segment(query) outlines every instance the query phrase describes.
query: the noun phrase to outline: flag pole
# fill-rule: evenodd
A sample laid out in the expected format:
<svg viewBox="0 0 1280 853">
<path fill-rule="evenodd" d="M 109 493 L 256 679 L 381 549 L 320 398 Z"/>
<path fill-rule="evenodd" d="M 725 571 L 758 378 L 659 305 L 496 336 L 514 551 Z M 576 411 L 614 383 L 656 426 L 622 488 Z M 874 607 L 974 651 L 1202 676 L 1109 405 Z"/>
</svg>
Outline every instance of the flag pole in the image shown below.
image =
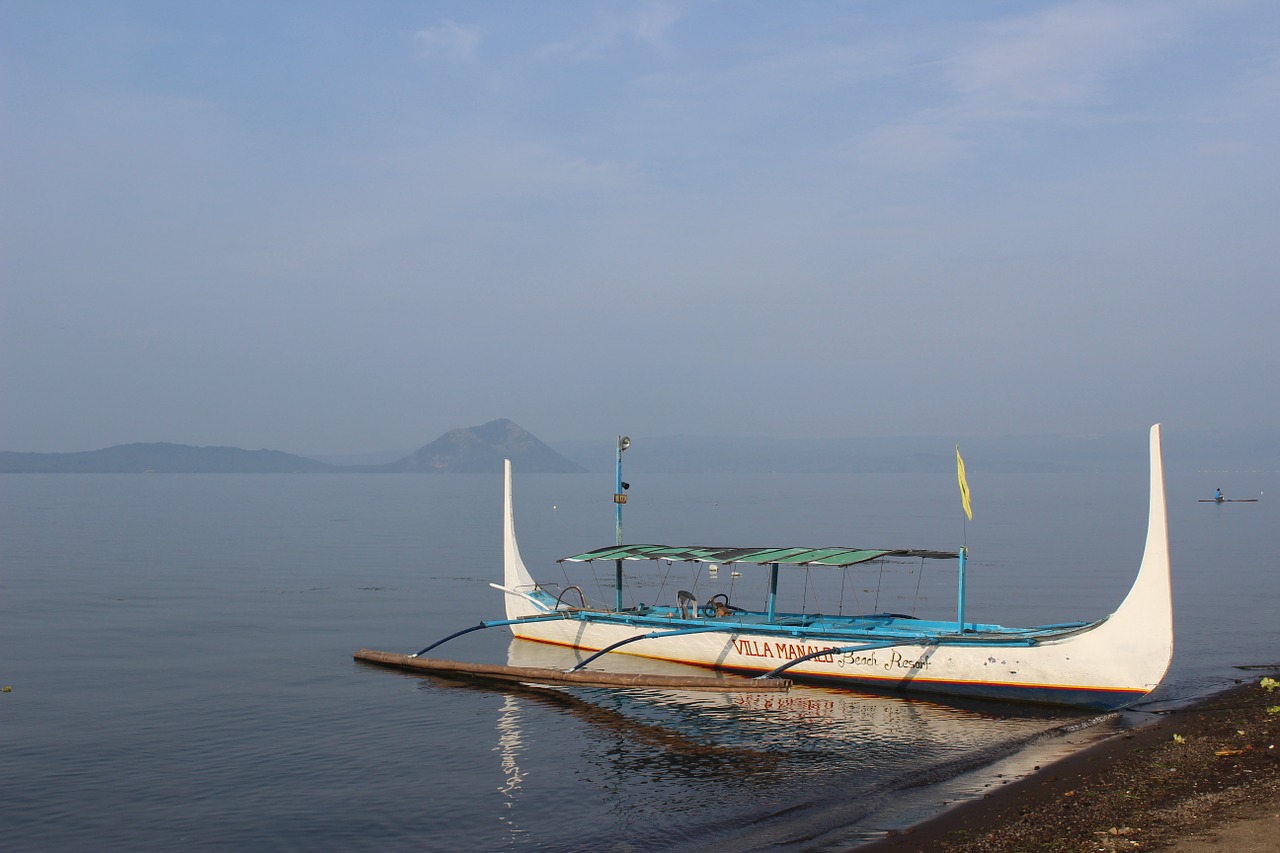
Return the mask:
<svg viewBox="0 0 1280 853">
<path fill-rule="evenodd" d="M 964 524 L 964 542 L 958 554 L 958 570 L 957 624 L 959 633 L 965 632 L 965 589 L 967 554 L 967 520 Z M 964 463 L 957 444 L 956 449 L 957 474 L 961 497 L 962 506 L 966 519 L 971 520 L 972 516 L 970 501 L 970 494 L 965 472 Z"/>
</svg>

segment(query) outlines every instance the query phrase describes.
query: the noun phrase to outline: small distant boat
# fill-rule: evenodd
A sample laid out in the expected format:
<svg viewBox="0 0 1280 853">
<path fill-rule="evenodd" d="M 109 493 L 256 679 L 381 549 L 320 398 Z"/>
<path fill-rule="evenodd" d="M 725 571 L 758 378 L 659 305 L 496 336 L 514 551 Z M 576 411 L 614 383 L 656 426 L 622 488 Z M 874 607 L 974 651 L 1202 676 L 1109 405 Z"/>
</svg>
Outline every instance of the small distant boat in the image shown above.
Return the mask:
<svg viewBox="0 0 1280 853">
<path fill-rule="evenodd" d="M 1173 657 L 1173 628 L 1167 524 L 1159 424 L 1151 427 L 1149 511 L 1145 550 L 1135 581 L 1116 611 L 1102 619 L 1022 628 L 970 622 L 964 618 L 964 571 L 967 552 L 849 547 L 803 547 L 771 548 L 639 545 L 616 545 L 564 557 L 560 562 L 614 562 L 615 607 L 590 608 L 579 591 L 573 599 L 537 582 L 522 561 L 515 536 L 510 462 L 504 471 L 504 583 L 490 585 L 505 593 L 507 619 L 486 621 L 447 637 L 412 656 L 362 651 L 356 657 L 388 665 L 431 670 L 434 663 L 419 656 L 449 639 L 482 628 L 508 626 L 516 638 L 592 652 L 564 674 L 568 683 L 596 672 L 585 667 L 613 653 L 688 664 L 710 671 L 752 677 L 742 683 L 771 684 L 782 690 L 792 680 L 852 688 L 1018 701 L 1109 710 L 1140 700 L 1161 682 Z M 956 621 L 925 620 L 888 612 L 846 616 L 781 612 L 776 603 L 782 567 L 846 567 L 890 559 L 957 560 L 961 572 Z M 764 610 L 740 609 L 721 595 L 702 604 L 690 593 L 680 590 L 674 603 L 622 607 L 623 561 L 714 563 L 722 567 L 767 572 L 768 594 Z M 545 671 L 528 669 L 524 681 L 556 680 Z M 504 677 L 520 679 L 520 667 L 508 667 Z"/>
<path fill-rule="evenodd" d="M 1246 502 L 1258 502 L 1258 499 L 1239 499 L 1217 498 L 1211 498 L 1209 499 L 1199 499 L 1199 502 L 1217 503 L 1219 504 L 1223 503 Z"/>
</svg>

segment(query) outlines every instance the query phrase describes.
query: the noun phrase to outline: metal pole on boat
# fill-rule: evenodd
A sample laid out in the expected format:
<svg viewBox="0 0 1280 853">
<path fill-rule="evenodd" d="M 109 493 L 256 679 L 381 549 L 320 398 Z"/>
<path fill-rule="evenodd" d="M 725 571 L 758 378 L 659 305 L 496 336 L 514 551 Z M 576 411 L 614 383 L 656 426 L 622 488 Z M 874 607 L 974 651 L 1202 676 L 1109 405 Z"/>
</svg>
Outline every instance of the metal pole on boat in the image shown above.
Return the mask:
<svg viewBox="0 0 1280 853">
<path fill-rule="evenodd" d="M 618 436 L 615 473 L 615 491 L 614 496 L 616 519 L 616 544 L 620 546 L 623 542 L 622 521 L 622 508 L 626 501 L 625 491 L 630 485 L 623 482 L 621 472 L 622 454 L 631 444 L 630 438 L 626 436 Z M 618 558 L 615 562 L 615 611 L 619 612 L 623 609 L 622 602 L 622 560 Z"/>
<path fill-rule="evenodd" d="M 958 631 L 964 633 L 965 583 L 965 573 L 967 553 L 967 545 L 960 549 L 958 556 L 958 562 L 959 570 L 957 611 Z"/>
<path fill-rule="evenodd" d="M 779 563 L 773 563 L 770 565 L 769 588 L 767 606 L 767 619 L 771 624 L 776 616 L 776 608 L 777 590 Z"/>
</svg>

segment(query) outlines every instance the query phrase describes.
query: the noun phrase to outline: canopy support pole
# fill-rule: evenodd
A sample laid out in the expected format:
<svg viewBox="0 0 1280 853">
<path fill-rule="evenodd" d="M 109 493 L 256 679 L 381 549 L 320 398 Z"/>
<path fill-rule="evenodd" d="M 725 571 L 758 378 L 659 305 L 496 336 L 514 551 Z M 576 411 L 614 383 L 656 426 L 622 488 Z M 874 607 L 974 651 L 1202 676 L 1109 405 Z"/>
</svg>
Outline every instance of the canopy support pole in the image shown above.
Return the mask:
<svg viewBox="0 0 1280 853">
<path fill-rule="evenodd" d="M 622 568 L 623 563 L 620 559 L 615 561 L 615 612 L 621 612 L 623 608 L 622 599 L 623 573 Z"/>
<path fill-rule="evenodd" d="M 959 567 L 958 578 L 957 622 L 958 624 L 957 630 L 962 634 L 965 629 L 965 590 L 967 546 L 965 546 L 960 549 L 958 556 L 958 567 Z"/>
<path fill-rule="evenodd" d="M 769 589 L 767 607 L 767 618 L 769 622 L 775 621 L 776 615 L 776 607 L 779 565 L 777 562 L 770 564 Z"/>
</svg>

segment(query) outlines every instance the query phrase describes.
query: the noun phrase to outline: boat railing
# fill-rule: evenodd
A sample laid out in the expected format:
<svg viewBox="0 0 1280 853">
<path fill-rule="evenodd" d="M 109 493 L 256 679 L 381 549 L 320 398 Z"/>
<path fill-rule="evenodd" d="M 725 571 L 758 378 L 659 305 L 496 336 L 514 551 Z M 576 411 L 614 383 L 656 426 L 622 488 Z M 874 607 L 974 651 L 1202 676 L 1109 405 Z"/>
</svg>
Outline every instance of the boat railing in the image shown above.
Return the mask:
<svg viewBox="0 0 1280 853">
<path fill-rule="evenodd" d="M 566 604 L 563 599 L 565 595 L 571 592 L 576 592 L 580 600 L 580 604 L 576 609 L 585 610 L 589 609 L 585 599 L 585 595 L 580 587 L 576 585 L 571 585 L 563 589 L 556 597 L 556 609 L 574 609 L 571 605 Z"/>
</svg>

